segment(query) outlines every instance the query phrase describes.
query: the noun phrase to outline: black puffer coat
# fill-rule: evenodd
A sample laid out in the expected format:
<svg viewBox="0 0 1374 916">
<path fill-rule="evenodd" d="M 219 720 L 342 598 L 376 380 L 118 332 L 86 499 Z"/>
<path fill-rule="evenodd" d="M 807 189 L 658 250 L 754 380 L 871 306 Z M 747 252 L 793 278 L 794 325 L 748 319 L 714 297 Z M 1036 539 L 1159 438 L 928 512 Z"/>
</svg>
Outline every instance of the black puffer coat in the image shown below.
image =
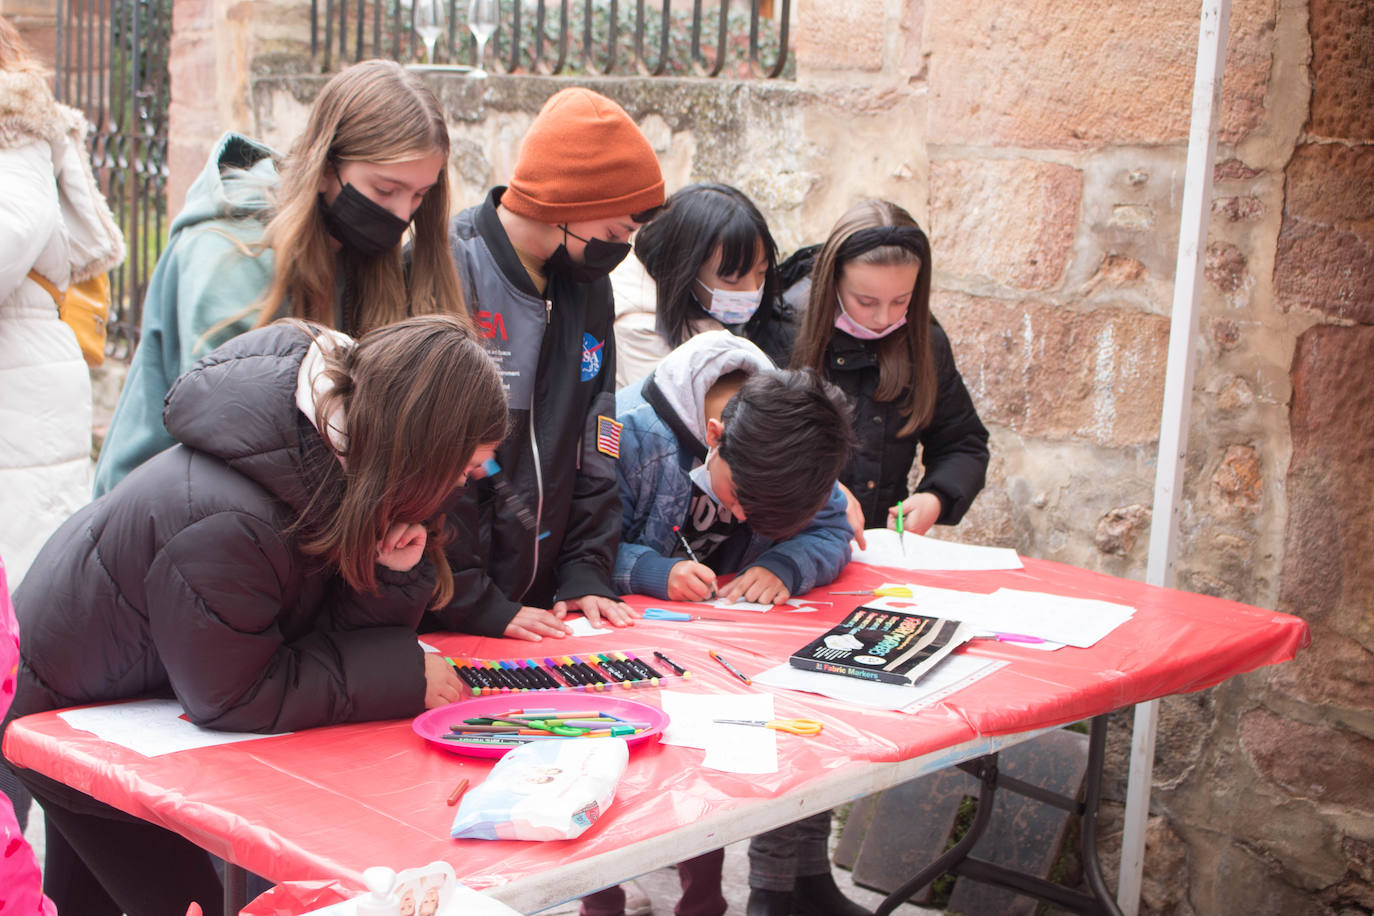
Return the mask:
<svg viewBox="0 0 1374 916">
<path fill-rule="evenodd" d="M 932 319 L 931 346 L 936 368 L 936 397 L 933 416 L 926 426 L 913 435 L 897 435 L 905 422 L 898 407 L 908 397 L 905 392 L 894 401 L 874 401 L 879 382 L 877 341 L 864 341 L 838 330 L 832 332 L 825 352 L 825 376 L 847 394 L 854 407 L 854 427 L 859 445 L 841 480 L 861 503 L 868 529 L 887 526 L 888 509 L 908 495 L 908 479 L 920 442 L 924 472 L 914 492 L 934 492 L 943 506 L 936 524 L 957 525 L 983 487 L 990 456 L 988 431 L 979 418 L 971 397 L 957 369 L 949 339 L 943 329 Z M 803 313 L 810 292 L 810 274 L 820 245 L 800 249 L 779 266 L 786 307 Z"/>
<path fill-rule="evenodd" d="M 172 387 L 164 413 L 167 430 L 182 444 L 160 453 L 66 522 L 47 543 L 15 596 L 22 648 L 19 688 L 11 715 L 114 699 L 175 695 L 197 725 L 236 731 L 283 731 L 333 723 L 411 716 L 424 709 L 424 665 L 414 630 L 434 588 L 434 573 L 426 559 L 406 574 L 379 569 L 379 595 L 356 594 L 336 573 L 303 554 L 287 531 L 316 489 L 339 487 L 338 463 L 295 401 L 296 377 L 311 340 L 299 327 L 275 326 L 241 335 L 204 358 Z"/>
<path fill-rule="evenodd" d="M 936 365 L 937 391 L 932 420 L 914 435 L 897 435 L 905 421 L 899 410 L 900 401 L 874 401 L 879 379 L 876 341 L 861 341 L 841 331 L 834 330 L 826 350 L 826 377 L 848 395 L 854 406 L 854 426 L 859 446 L 841 479 L 863 506 L 866 527 L 887 527 L 887 510 L 908 495 L 907 479 L 915 461 L 917 442 L 921 443 L 924 472 L 914 492 L 933 492 L 943 505 L 937 524 L 957 525 L 984 484 L 989 458 L 988 435 L 955 364 L 948 337 L 938 324 L 932 321 L 931 346 Z"/>
</svg>

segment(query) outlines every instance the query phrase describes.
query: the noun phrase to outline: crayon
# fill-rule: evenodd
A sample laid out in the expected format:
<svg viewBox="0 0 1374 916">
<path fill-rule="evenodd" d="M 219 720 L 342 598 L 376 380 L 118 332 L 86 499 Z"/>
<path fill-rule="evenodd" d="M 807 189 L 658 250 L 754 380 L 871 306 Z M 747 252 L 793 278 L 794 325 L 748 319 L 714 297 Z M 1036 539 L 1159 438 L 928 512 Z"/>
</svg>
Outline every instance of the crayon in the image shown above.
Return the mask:
<svg viewBox="0 0 1374 916">
<path fill-rule="evenodd" d="M 452 806 L 457 805 L 469 786 L 469 778 L 463 777 L 449 796 L 447 800 L 447 805 Z"/>
</svg>

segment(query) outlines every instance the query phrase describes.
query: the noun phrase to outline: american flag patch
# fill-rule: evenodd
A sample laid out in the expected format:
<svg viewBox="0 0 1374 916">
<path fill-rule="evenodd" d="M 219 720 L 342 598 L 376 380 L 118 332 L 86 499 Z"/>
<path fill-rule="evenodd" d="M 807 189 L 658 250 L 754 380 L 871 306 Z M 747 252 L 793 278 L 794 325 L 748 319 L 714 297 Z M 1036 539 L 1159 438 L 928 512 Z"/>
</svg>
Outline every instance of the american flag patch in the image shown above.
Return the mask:
<svg viewBox="0 0 1374 916">
<path fill-rule="evenodd" d="M 606 416 L 597 416 L 597 451 L 616 459 L 620 458 L 620 436 L 624 425 Z"/>
</svg>

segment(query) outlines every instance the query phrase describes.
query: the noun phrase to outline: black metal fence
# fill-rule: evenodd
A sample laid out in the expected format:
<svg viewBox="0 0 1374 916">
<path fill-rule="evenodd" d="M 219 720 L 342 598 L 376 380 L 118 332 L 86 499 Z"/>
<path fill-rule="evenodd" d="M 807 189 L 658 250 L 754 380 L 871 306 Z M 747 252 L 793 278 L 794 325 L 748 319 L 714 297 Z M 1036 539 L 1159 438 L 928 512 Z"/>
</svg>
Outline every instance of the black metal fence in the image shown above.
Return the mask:
<svg viewBox="0 0 1374 916">
<path fill-rule="evenodd" d="M 57 43 L 55 89 L 58 99 L 84 111 L 93 128 L 88 143 L 98 179 L 127 243 L 128 257 L 111 275 L 112 313 L 107 329 L 107 350 L 116 358 L 128 358 L 137 342 L 143 298 L 153 268 L 166 240 L 167 120 L 170 98 L 168 67 L 172 0 L 58 0 L 56 21 Z"/>
<path fill-rule="evenodd" d="M 654 2 L 638 0 L 500 0 L 498 21 L 483 62 L 477 60 L 477 42 L 469 32 L 470 0 L 311 0 L 311 51 L 316 66 L 327 73 L 346 63 L 373 57 L 443 66 L 479 66 L 494 72 L 557 75 L 696 76 L 736 78 L 789 78 L 795 70 L 788 51 L 790 0 L 685 0 Z M 439 33 L 430 60 L 421 32 L 437 20 Z M 431 6 L 439 7 L 438 14 L 424 15 Z"/>
</svg>

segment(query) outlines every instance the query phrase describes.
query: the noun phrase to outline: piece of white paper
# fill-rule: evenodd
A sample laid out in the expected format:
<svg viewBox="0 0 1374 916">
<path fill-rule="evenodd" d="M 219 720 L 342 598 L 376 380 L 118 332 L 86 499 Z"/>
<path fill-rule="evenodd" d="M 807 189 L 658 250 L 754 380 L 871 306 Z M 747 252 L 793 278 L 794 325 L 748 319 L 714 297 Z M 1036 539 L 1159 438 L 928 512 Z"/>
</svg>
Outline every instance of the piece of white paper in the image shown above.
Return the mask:
<svg viewBox="0 0 1374 916">
<path fill-rule="evenodd" d="M 754 682 L 768 686 L 819 694 L 864 707 L 916 712 L 985 677 L 1007 665 L 1007 661 L 955 654 L 945 658 L 914 685 L 889 684 L 835 674 L 797 669 L 784 663 L 754 676 Z"/>
<path fill-rule="evenodd" d="M 608 626 L 599 627 L 595 626 L 584 616 L 580 615 L 566 618 L 564 622 L 572 629 L 570 636 L 578 637 L 607 634 L 612 628 Z"/>
<path fill-rule="evenodd" d="M 853 551 L 852 561 L 874 565 L 919 570 L 992 570 L 1024 568 L 1019 557 L 1013 549 L 964 544 L 932 538 L 905 532 L 900 536 L 892 529 L 865 529 L 867 548 Z"/>
<path fill-rule="evenodd" d="M 866 601 L 865 606 L 888 610 L 906 611 L 960 620 L 984 630 L 1000 633 L 1026 635 L 1082 648 L 1090 647 L 1132 616 L 1135 608 L 1101 600 L 1072 598 L 1044 593 L 1003 588 L 988 595 L 904 584 L 912 592 L 911 597 L 883 597 Z"/>
<path fill-rule="evenodd" d="M 743 600 L 729 601 L 719 597 L 706 602 L 696 602 L 722 610 L 748 611 L 761 613 L 772 610 L 775 605 L 747 601 Z"/>
<path fill-rule="evenodd" d="M 261 739 L 275 736 L 270 734 L 226 732 L 200 728 L 186 719 L 182 706 L 175 700 L 160 699 L 128 702 L 61 711 L 57 714 L 72 727 L 93 733 L 104 740 L 129 749 L 148 757 L 153 757 L 185 750 Z"/>
<path fill-rule="evenodd" d="M 698 694 L 664 689 L 660 694 L 662 707 L 671 719 L 660 738 L 661 743 L 689 747 L 703 748 L 706 752 L 703 765 L 710 768 L 737 773 L 771 773 L 778 771 L 776 733 L 773 729 L 715 724 L 715 719 L 740 719 L 766 721 L 773 718 L 773 696 L 767 693 L 745 694 Z"/>
</svg>

